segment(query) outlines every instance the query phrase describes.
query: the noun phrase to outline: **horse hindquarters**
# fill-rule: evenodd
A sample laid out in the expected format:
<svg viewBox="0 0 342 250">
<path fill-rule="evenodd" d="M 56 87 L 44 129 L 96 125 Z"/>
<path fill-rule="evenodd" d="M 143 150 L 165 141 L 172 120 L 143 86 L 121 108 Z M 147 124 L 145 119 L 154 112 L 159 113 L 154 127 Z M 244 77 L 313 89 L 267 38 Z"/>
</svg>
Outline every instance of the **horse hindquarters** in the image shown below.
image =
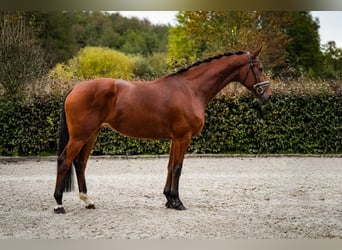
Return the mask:
<svg viewBox="0 0 342 250">
<path fill-rule="evenodd" d="M 61 127 L 59 153 L 57 167 L 57 173 L 55 190 L 54 195 L 57 205 L 55 208 L 55 213 L 66 213 L 62 205 L 63 192 L 73 191 L 73 172 L 72 163 L 74 162 L 77 172 L 77 177 L 80 191 L 83 195 L 79 196 L 89 204 L 91 203 L 85 198 L 86 190 L 84 174 L 85 168 L 90 152 L 99 130 L 101 123 L 95 119 L 92 120 L 91 117 L 85 115 L 88 110 L 84 106 L 84 102 L 89 101 L 84 99 L 82 103 L 77 92 L 71 91 L 65 99 L 62 110 L 61 121 Z M 83 120 L 79 118 L 83 116 Z"/>
</svg>

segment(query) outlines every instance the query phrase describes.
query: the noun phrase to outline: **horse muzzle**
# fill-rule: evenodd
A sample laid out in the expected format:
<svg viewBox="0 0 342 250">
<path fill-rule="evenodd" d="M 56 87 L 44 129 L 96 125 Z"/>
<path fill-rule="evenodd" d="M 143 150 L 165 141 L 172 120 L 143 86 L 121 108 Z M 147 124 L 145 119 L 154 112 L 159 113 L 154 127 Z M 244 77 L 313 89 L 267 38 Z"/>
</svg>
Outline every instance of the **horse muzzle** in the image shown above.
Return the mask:
<svg viewBox="0 0 342 250">
<path fill-rule="evenodd" d="M 253 90 L 256 96 L 263 102 L 264 102 L 268 101 L 271 97 L 271 91 L 269 89 L 270 83 L 269 81 L 265 81 L 263 82 L 257 83 L 254 85 L 253 86 Z"/>
</svg>

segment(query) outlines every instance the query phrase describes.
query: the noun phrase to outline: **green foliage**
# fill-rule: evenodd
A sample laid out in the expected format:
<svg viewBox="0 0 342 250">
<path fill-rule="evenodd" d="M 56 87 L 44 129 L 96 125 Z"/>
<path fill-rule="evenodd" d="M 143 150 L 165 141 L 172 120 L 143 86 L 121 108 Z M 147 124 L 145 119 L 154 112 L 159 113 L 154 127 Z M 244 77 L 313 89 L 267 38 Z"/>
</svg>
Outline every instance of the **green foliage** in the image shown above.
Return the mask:
<svg viewBox="0 0 342 250">
<path fill-rule="evenodd" d="M 342 153 L 342 97 L 340 92 L 332 93 L 321 93 L 314 94 L 275 94 L 274 98 L 261 108 L 255 99 L 247 95 L 243 95 L 229 98 L 225 97 L 216 98 L 210 104 L 206 112 L 206 121 L 204 129 L 200 135 L 194 138 L 188 150 L 189 153 L 246 153 L 251 154 L 274 153 L 296 153 L 313 154 Z M 32 155 L 55 154 L 57 145 L 62 96 L 34 97 L 30 103 L 0 100 L 0 155 Z M 169 150 L 169 142 L 132 139 L 122 136 L 107 129 L 103 129 L 94 147 L 93 155 L 114 154 L 125 155 L 148 154 L 167 154 Z"/>
<path fill-rule="evenodd" d="M 320 50 L 320 40 L 318 31 L 319 27 L 319 20 L 314 20 L 310 13 L 305 11 L 297 12 L 289 12 L 290 17 L 292 21 L 291 24 L 286 26 L 285 32 L 292 39 L 290 43 L 286 45 L 287 58 L 287 66 L 291 68 L 291 72 L 287 71 L 287 76 L 295 77 L 296 78 L 302 75 L 313 77 L 321 76 L 323 66 L 322 53 Z"/>
<path fill-rule="evenodd" d="M 74 60 L 71 59 L 67 64 L 61 64 L 63 63 L 56 64 L 54 68 L 49 71 L 48 76 L 49 78 L 53 79 L 57 79 L 62 82 L 66 82 L 71 81 L 76 78 L 77 78 L 77 62 L 74 58 Z"/>
<path fill-rule="evenodd" d="M 70 60 L 69 60 L 67 64 L 57 64 L 49 73 L 49 78 L 57 80 L 64 85 L 68 85 L 68 82 L 100 77 L 107 77 L 127 79 L 136 79 L 151 80 L 166 74 L 166 53 L 155 53 L 148 56 L 137 55 L 135 56 L 127 56 L 120 52 L 108 48 L 94 47 L 86 47 L 79 52 L 77 56 Z"/>
<path fill-rule="evenodd" d="M 226 52 L 245 51 L 254 49 L 260 45 L 264 45 L 264 50 L 262 54 L 263 61 L 266 61 L 265 66 L 271 68 L 284 63 L 285 56 L 285 51 L 284 47 L 289 43 L 290 39 L 284 32 L 282 26 L 288 25 L 288 12 L 254 11 L 181 11 L 177 16 L 179 26 L 170 29 L 168 53 L 169 62 L 174 63 L 174 61 L 181 62 L 184 60 L 187 64 L 194 61 L 193 59 L 201 59 Z"/>
<path fill-rule="evenodd" d="M 168 26 L 164 25 L 152 25 L 148 20 L 140 20 L 136 18 L 126 18 L 117 13 L 113 13 L 93 11 L 88 12 L 84 11 L 79 12 L 43 11 L 37 11 L 33 12 L 27 12 L 26 16 L 31 19 L 37 33 L 37 37 L 50 58 L 49 58 L 53 65 L 64 62 L 75 56 L 80 49 L 88 46 L 99 47 L 108 47 L 125 53 L 134 54 L 140 54 L 146 56 L 158 52 L 166 52 L 167 46 Z"/>
<path fill-rule="evenodd" d="M 57 96 L 49 96 L 41 97 L 35 96 L 29 103 L 21 101 L 14 102 L 6 100 L 0 100 L 0 130 L 2 135 L 0 138 L 0 155 L 12 155 L 16 156 L 21 155 L 31 155 L 54 154 L 57 149 L 57 140 L 59 124 L 61 98 Z"/>
<path fill-rule="evenodd" d="M 324 64 L 324 69 L 323 74 L 322 76 L 327 79 L 342 79 L 342 48 L 338 48 L 337 49 L 336 44 L 333 40 L 329 42 L 323 46 L 323 52 L 324 58 L 323 56 Z"/>
<path fill-rule="evenodd" d="M 314 154 L 335 153 L 342 153 L 342 117 L 340 116 L 342 109 L 342 96 L 324 95 L 317 96 L 313 95 L 302 96 L 290 95 L 276 95 L 272 101 L 265 105 L 260 109 L 259 104 L 254 100 L 247 96 L 236 99 L 216 99 L 212 102 L 207 111 L 207 119 L 203 133 L 193 141 L 190 150 L 199 153 L 250 153 L 254 154 L 267 153 L 310 153 Z"/>
<path fill-rule="evenodd" d="M 51 67 L 57 63 L 61 63 L 66 61 L 72 57 L 79 50 L 80 46 L 77 42 L 76 34 L 74 27 L 78 20 L 76 13 L 71 12 L 53 11 L 35 11 L 33 12 L 26 12 L 27 19 L 30 19 L 30 22 L 34 28 L 36 35 L 37 39 L 39 40 L 42 47 L 47 55 L 49 62 L 49 66 Z"/>
<path fill-rule="evenodd" d="M 58 79 L 62 81 L 70 81 L 74 79 L 88 79 L 102 77 L 109 77 L 116 78 L 131 79 L 133 75 L 133 71 L 135 66 L 135 60 L 131 57 L 129 57 L 122 53 L 108 48 L 94 47 L 85 47 L 84 49 L 80 50 L 76 57 L 72 59 L 66 64 L 57 64 L 49 73 L 50 77 Z"/>
<path fill-rule="evenodd" d="M 154 79 L 163 75 L 166 74 L 166 54 L 164 53 L 155 53 L 146 57 L 138 55 L 140 56 L 134 56 L 135 62 L 134 71 L 133 71 L 135 78 L 150 80 L 150 79 Z"/>
<path fill-rule="evenodd" d="M 183 66 L 188 65 L 195 61 L 196 59 L 196 49 L 194 41 L 188 37 L 186 33 L 184 28 L 180 27 L 171 27 L 170 30 L 169 38 L 168 45 L 169 43 L 168 52 L 168 65 L 171 65 L 176 68 L 179 68 L 179 66 Z"/>
<path fill-rule="evenodd" d="M 168 62 L 171 66 L 175 65 L 190 64 L 199 58 L 202 59 L 212 55 L 241 50 L 245 51 L 253 49 L 260 45 L 264 45 L 264 49 L 260 57 L 267 71 L 271 73 L 273 77 L 290 78 L 298 78 L 305 76 L 310 78 L 336 75 L 338 70 L 334 70 L 332 60 L 325 60 L 326 65 L 323 64 L 324 55 L 320 49 L 319 28 L 319 21 L 313 18 L 309 11 L 196 11 L 180 11 L 177 17 L 179 25 L 170 29 L 168 53 Z"/>
<path fill-rule="evenodd" d="M 154 154 L 167 154 L 169 151 L 169 141 L 153 140 L 143 140 L 130 138 L 126 137 L 114 132 L 107 128 L 103 128 L 101 132 L 95 145 L 93 151 L 93 155 L 131 155 Z"/>
<path fill-rule="evenodd" d="M 134 65 L 133 59 L 127 56 L 122 53 L 108 48 L 92 47 L 86 47 L 80 51 L 77 57 L 77 76 L 86 79 L 101 77 L 111 77 L 116 78 L 131 79 L 133 71 Z"/>
</svg>

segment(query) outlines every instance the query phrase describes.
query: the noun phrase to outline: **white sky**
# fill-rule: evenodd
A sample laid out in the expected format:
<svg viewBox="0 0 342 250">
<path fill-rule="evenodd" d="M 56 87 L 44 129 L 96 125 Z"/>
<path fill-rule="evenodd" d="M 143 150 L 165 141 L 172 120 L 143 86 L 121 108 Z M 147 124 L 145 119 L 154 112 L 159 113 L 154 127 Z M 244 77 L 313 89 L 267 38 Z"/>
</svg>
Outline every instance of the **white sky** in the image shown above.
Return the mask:
<svg viewBox="0 0 342 250">
<path fill-rule="evenodd" d="M 342 26 L 342 11 L 312 11 L 311 13 L 313 17 L 318 17 L 320 22 L 320 27 L 319 32 L 321 40 L 321 44 L 325 44 L 329 41 L 335 41 L 337 46 L 337 47 L 342 48 L 342 28 L 341 24 Z"/>
<path fill-rule="evenodd" d="M 175 25 L 177 22 L 176 17 L 176 13 L 177 15 L 178 11 L 117 11 L 122 15 L 128 17 L 137 17 L 141 19 L 145 19 L 144 18 L 148 19 L 151 23 L 156 24 L 166 24 Z"/>
<path fill-rule="evenodd" d="M 342 48 L 342 11 L 312 11 L 311 13 L 313 17 L 318 17 L 320 22 L 320 27 L 319 32 L 321 40 L 321 44 L 325 44 L 329 41 L 335 41 L 338 48 Z M 153 24 L 166 24 L 175 25 L 177 22 L 176 17 L 177 11 L 118 11 L 124 16 L 131 17 L 135 16 L 141 19 L 146 18 Z"/>
</svg>

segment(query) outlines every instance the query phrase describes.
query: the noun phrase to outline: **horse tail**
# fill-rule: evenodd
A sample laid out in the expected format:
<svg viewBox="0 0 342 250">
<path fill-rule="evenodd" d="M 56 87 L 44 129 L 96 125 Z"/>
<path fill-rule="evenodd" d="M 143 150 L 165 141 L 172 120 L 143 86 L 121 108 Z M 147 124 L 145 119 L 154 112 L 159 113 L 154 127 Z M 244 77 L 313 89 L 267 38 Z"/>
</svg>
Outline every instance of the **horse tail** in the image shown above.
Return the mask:
<svg viewBox="0 0 342 250">
<path fill-rule="evenodd" d="M 60 131 L 59 141 L 58 154 L 58 158 L 57 171 L 64 164 L 59 164 L 62 159 L 62 155 L 68 143 L 69 139 L 69 134 L 65 110 L 65 104 L 66 98 L 69 94 L 72 91 L 69 91 L 65 97 L 63 101 L 61 116 Z M 63 191 L 68 192 L 73 191 L 74 187 L 74 179 L 73 174 L 74 176 L 73 166 L 70 166 L 66 174 L 65 178 L 63 182 Z"/>
</svg>

